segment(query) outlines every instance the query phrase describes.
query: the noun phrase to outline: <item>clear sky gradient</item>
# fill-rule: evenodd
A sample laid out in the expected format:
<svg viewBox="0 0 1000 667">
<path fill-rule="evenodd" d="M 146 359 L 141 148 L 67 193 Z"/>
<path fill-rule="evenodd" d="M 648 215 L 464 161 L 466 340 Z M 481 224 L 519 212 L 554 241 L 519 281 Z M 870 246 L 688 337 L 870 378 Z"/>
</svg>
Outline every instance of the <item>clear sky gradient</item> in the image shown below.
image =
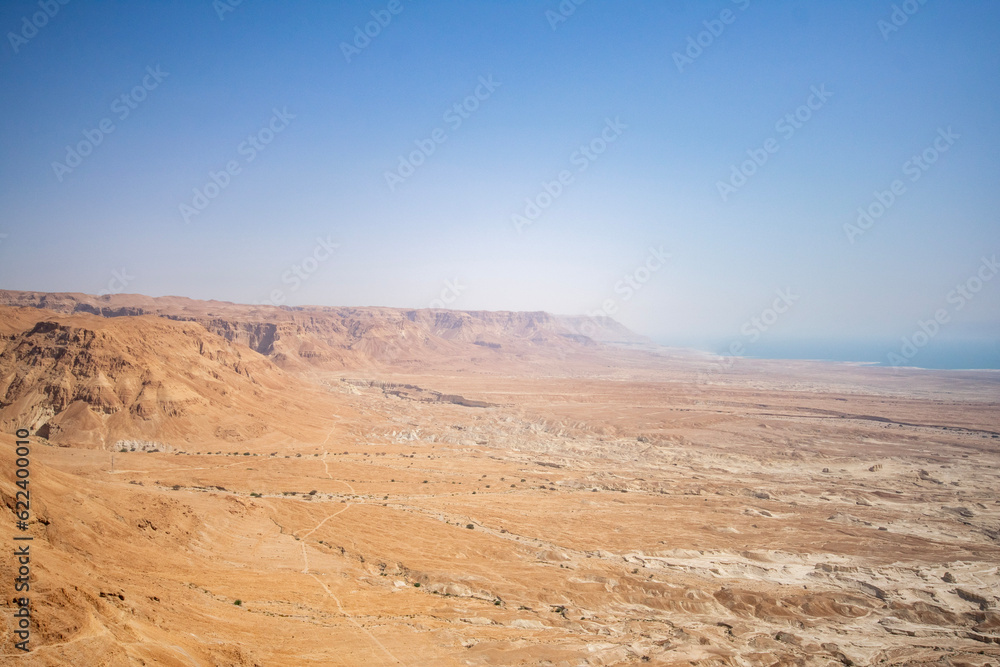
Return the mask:
<svg viewBox="0 0 1000 667">
<path fill-rule="evenodd" d="M 244 302 L 520 310 L 608 314 L 660 342 L 716 348 L 738 340 L 750 356 L 801 341 L 881 341 L 881 360 L 944 310 L 920 354 L 945 344 L 982 346 L 984 367 L 1000 341 L 1000 280 L 981 264 L 1000 252 L 1000 4 L 988 1 L 822 2 L 719 0 L 701 2 L 461 0 L 314 2 L 70 2 L 10 0 L 0 7 L 0 234 L 0 287 L 25 290 L 170 294 Z M 879 214 L 857 226 L 859 207 Z"/>
</svg>

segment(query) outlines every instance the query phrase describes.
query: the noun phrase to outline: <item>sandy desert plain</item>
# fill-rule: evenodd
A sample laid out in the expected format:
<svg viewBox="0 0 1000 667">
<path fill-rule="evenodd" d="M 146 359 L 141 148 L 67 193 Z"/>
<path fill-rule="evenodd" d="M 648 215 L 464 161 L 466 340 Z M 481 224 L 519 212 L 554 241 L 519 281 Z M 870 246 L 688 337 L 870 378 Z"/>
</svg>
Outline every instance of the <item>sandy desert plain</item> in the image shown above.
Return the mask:
<svg viewBox="0 0 1000 667">
<path fill-rule="evenodd" d="M 936 372 L 816 362 L 738 360 L 730 366 L 709 355 L 655 347 L 609 320 L 585 337 L 576 320 L 543 314 L 344 308 L 278 308 L 127 295 L 105 297 L 2 291 L 0 297 L 0 494 L 8 511 L 0 526 L 4 640 L 0 663 L 12 665 L 408 665 L 931 665 L 1000 666 L 1000 372 Z M 15 647 L 14 536 L 31 535 L 31 650 L 26 655 Z M 31 431 L 29 530 L 15 529 L 15 431 Z"/>
</svg>

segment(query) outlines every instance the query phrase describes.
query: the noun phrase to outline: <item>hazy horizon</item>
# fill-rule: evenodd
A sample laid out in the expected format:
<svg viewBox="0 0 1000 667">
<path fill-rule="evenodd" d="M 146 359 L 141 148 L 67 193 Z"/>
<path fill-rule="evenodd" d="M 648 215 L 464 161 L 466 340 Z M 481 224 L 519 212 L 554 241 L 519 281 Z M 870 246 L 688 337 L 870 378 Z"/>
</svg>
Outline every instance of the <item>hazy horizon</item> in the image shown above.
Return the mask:
<svg viewBox="0 0 1000 667">
<path fill-rule="evenodd" d="M 0 133 L 0 287 L 17 290 L 166 294 L 238 302 L 605 314 L 657 342 L 743 356 L 832 358 L 926 367 L 1000 368 L 1000 281 L 994 280 L 1000 237 L 997 221 L 1000 136 L 997 129 L 1000 8 L 989 2 L 827 4 L 726 0 L 668 6 L 647 2 L 372 2 L 348 4 L 219 2 L 67 4 L 18 1 L 0 8 L 4 129 Z"/>
</svg>

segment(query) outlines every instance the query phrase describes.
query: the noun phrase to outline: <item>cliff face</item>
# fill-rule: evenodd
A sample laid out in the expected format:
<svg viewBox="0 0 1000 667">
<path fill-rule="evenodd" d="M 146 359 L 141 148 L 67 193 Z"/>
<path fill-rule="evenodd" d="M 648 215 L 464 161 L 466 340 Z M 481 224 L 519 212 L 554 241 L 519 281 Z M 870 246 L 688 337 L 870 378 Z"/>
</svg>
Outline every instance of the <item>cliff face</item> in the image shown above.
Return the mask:
<svg viewBox="0 0 1000 667">
<path fill-rule="evenodd" d="M 602 345 L 641 344 L 650 343 L 609 318 L 560 317 L 541 312 L 510 312 L 390 309 L 386 308 L 254 306 L 171 297 L 152 298 L 139 295 L 116 295 L 97 297 L 80 294 L 52 294 L 28 292 L 0 291 L 0 305 L 43 308 L 65 313 L 90 313 L 109 318 L 150 315 L 201 324 L 206 330 L 265 355 L 284 368 L 297 369 L 316 367 L 333 370 L 436 363 L 443 360 L 465 359 L 474 364 L 540 358 L 554 359 L 591 350 Z"/>
<path fill-rule="evenodd" d="M 270 323 L 240 322 L 215 318 L 211 320 L 200 322 L 206 329 L 221 336 L 229 341 L 241 344 L 265 356 L 273 355 L 275 342 L 277 338 L 277 325 Z"/>
<path fill-rule="evenodd" d="M 303 386 L 265 358 L 192 322 L 176 322 L 154 317 L 103 318 L 90 315 L 61 315 L 51 312 L 0 307 L 0 318 L 6 326 L 0 337 L 0 429 L 28 428 L 53 442 L 109 448 L 122 438 L 154 440 L 181 433 L 213 433 L 222 429 L 238 440 L 243 430 L 258 430 L 261 420 L 247 416 L 262 411 L 271 399 L 293 400 L 292 394 Z M 266 346 L 267 332 L 264 326 L 256 342 Z M 234 333 L 236 339 L 255 332 Z M 26 314 L 40 318 L 32 324 Z"/>
<path fill-rule="evenodd" d="M 170 297 L 154 298 L 135 295 L 98 296 L 0 291 L 0 428 L 28 428 L 53 442 L 111 449 L 121 440 L 163 442 L 209 433 L 228 443 L 259 436 L 275 424 L 290 423 L 287 414 L 271 421 L 264 416 L 278 407 L 304 410 L 301 397 L 320 390 L 310 379 L 312 370 L 392 372 L 430 369 L 503 371 L 519 364 L 542 374 L 572 360 L 606 352 L 600 338 L 614 340 L 631 333 L 613 322 L 573 321 L 544 313 L 317 307 L 295 308 L 244 305 Z M 402 390 L 412 400 L 469 404 L 463 397 Z"/>
</svg>

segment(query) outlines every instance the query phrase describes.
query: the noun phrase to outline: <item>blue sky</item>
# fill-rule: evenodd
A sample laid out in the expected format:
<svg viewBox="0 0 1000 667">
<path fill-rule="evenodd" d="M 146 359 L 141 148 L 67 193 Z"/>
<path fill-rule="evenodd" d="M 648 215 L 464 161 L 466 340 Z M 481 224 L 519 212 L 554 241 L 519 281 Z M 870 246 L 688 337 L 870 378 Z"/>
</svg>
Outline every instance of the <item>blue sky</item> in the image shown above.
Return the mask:
<svg viewBox="0 0 1000 667">
<path fill-rule="evenodd" d="M 612 314 L 626 325 L 666 343 L 708 345 L 735 340 L 772 346 L 784 341 L 902 340 L 944 308 L 947 314 L 929 346 L 970 341 L 995 346 L 1000 337 L 1000 280 L 986 279 L 961 308 L 947 298 L 999 250 L 1000 6 L 992 2 L 895 2 L 869 2 L 562 2 L 483 1 L 263 2 L 42 2 L 15 1 L 0 8 L 0 87 L 0 287 L 49 291 L 119 291 L 286 304 L 373 305 Z M 876 211 L 896 180 L 899 194 L 866 229 L 853 229 L 860 208 Z M 775 318 L 767 314 L 780 290 L 791 290 L 793 304 Z M 67 148 L 101 140 L 69 170 Z M 753 342 L 747 332 L 762 315 L 769 324 Z M 906 164 L 927 150 L 934 164 Z M 366 27 L 373 36 L 346 49 Z M 731 181 L 734 165 L 752 174 Z M 651 249 L 670 256 L 664 263 L 651 258 Z"/>
</svg>

